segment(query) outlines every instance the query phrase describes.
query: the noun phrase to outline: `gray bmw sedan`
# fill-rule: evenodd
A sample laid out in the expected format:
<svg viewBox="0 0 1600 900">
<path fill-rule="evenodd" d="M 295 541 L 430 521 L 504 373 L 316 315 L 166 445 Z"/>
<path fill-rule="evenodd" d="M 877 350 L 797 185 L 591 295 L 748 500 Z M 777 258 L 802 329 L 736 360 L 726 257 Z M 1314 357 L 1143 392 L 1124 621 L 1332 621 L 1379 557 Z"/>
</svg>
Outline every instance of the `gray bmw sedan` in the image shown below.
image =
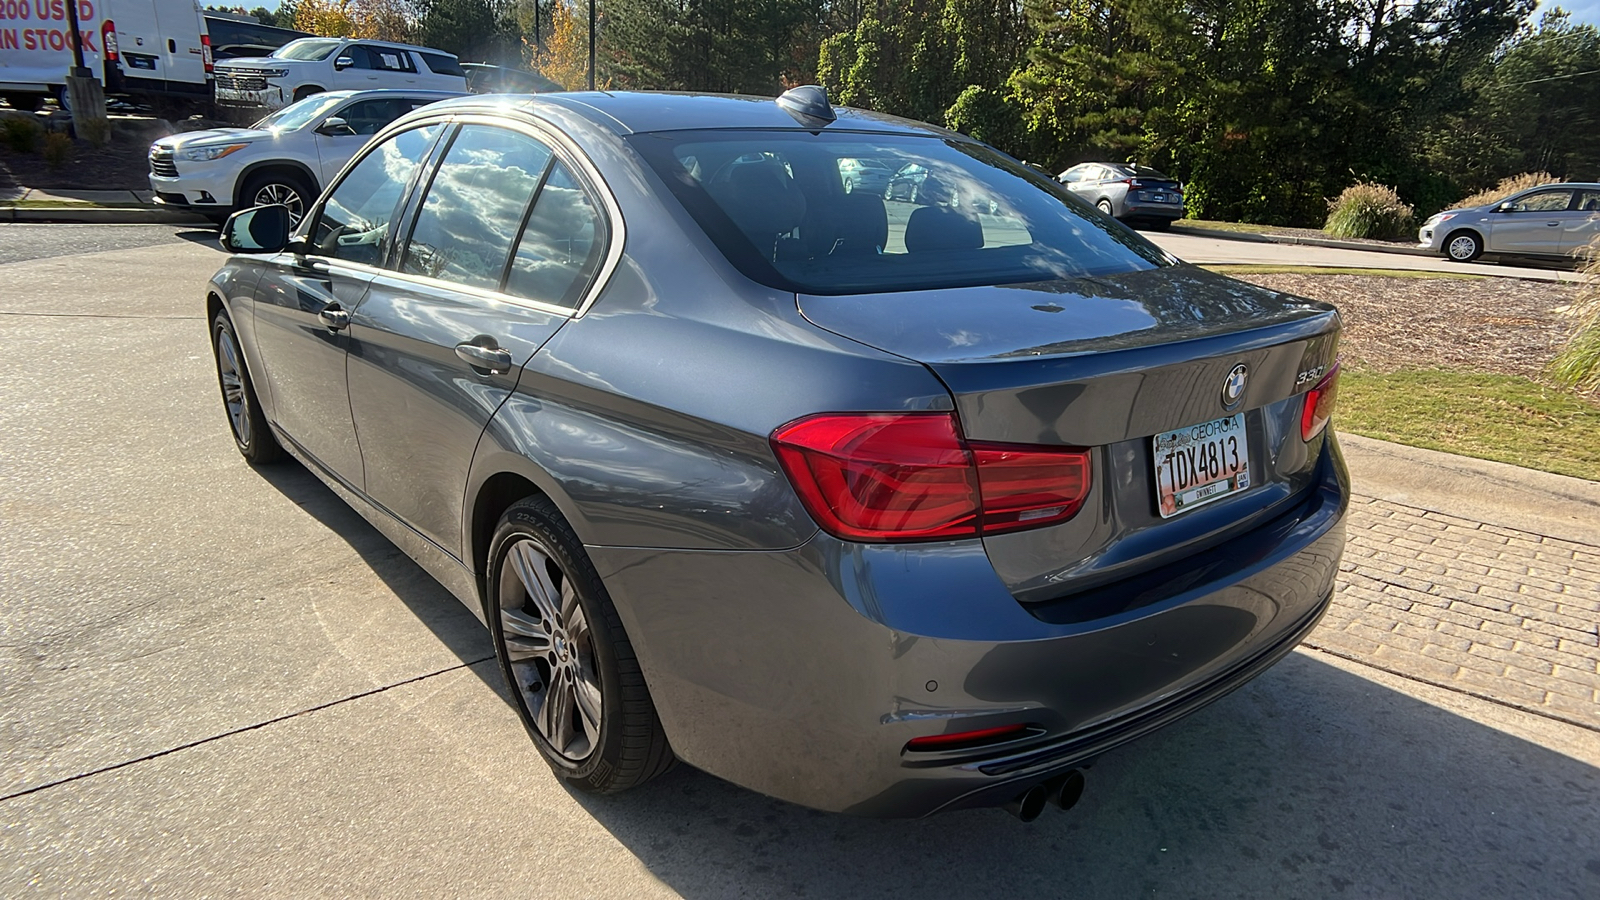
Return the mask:
<svg viewBox="0 0 1600 900">
<path fill-rule="evenodd" d="M 1330 601 L 1342 546 L 1349 480 L 1328 423 L 1336 394 L 1339 317 L 1332 307 L 1244 284 L 1179 262 L 1037 172 L 983 144 L 932 126 L 829 105 L 819 89 L 802 87 L 780 98 L 603 93 L 468 97 L 423 107 L 389 125 L 345 168 L 292 232 L 282 206 L 238 212 L 222 233 L 232 256 L 210 283 L 206 299 L 222 394 L 239 451 L 254 465 L 294 456 L 484 619 L 531 741 L 559 778 L 581 790 L 611 793 L 644 783 L 679 760 L 749 788 L 814 808 L 876 816 L 920 816 L 960 807 L 1007 806 L 1025 819 L 1076 800 L 1088 762 L 1233 690 L 1281 658 L 1314 626 Z M 845 188 L 841 171 L 863 163 L 926 173 L 910 200 Z"/>
</svg>

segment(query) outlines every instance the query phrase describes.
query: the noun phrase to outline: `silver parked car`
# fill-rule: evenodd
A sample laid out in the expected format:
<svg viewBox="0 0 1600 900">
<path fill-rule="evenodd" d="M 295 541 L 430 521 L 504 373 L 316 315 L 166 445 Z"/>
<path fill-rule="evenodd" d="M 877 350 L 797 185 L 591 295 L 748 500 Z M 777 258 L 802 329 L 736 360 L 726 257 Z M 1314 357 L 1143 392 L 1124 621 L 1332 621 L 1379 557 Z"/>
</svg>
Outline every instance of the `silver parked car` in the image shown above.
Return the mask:
<svg viewBox="0 0 1600 900">
<path fill-rule="evenodd" d="M 1156 169 L 1144 165 L 1104 163 L 1083 163 L 1060 173 L 1058 180 L 1074 193 L 1106 214 L 1122 220 L 1139 221 L 1161 228 L 1184 216 L 1184 199 L 1182 185 Z"/>
<path fill-rule="evenodd" d="M 1600 234 L 1600 183 L 1564 183 L 1538 186 L 1487 206 L 1446 210 L 1428 218 L 1419 231 L 1419 246 L 1460 262 L 1468 262 L 1485 253 L 1535 257 L 1573 258 Z"/>
<path fill-rule="evenodd" d="M 294 456 L 450 589 L 486 625 L 530 739 L 557 776 L 581 791 L 615 792 L 646 782 L 678 759 L 741 785 L 814 808 L 884 817 L 1004 804 L 1025 819 L 1077 799 L 1087 760 L 1187 715 L 1259 675 L 1306 636 L 1332 601 L 1350 485 L 1329 421 L 1337 392 L 1339 317 L 1334 309 L 1185 265 L 995 149 L 935 127 L 829 105 L 819 88 L 797 88 L 775 102 L 748 98 L 620 93 L 472 96 L 416 109 L 378 133 L 293 229 L 279 205 L 238 212 L 223 229 L 229 257 L 205 295 L 223 400 L 239 451 L 254 464 Z M 841 159 L 893 160 L 961 193 L 960 205 L 843 190 Z"/>
</svg>

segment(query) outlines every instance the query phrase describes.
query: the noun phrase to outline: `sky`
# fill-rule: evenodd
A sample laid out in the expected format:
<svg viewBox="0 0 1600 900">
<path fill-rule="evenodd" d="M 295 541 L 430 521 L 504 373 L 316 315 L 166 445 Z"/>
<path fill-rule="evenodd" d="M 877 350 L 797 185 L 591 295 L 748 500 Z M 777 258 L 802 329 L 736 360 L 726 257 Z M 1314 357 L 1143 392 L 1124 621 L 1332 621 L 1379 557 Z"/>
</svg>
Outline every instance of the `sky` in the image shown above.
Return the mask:
<svg viewBox="0 0 1600 900">
<path fill-rule="evenodd" d="M 1600 0 L 1559 0 L 1553 3 L 1548 0 L 1541 0 L 1539 7 L 1534 14 L 1535 22 L 1543 10 L 1558 6 L 1572 14 L 1572 22 L 1600 25 Z"/>
</svg>

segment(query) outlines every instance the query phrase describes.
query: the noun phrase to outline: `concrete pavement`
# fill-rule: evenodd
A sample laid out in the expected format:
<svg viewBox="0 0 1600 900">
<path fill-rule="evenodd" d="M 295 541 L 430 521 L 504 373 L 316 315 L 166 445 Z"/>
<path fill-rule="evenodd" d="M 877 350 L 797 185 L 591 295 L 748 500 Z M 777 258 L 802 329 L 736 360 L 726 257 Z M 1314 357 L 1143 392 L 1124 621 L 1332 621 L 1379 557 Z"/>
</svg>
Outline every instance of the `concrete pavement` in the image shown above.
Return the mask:
<svg viewBox="0 0 1600 900">
<path fill-rule="evenodd" d="M 1461 274 L 1473 274 L 1555 281 L 1579 281 L 1583 276 L 1572 271 L 1480 262 L 1466 264 L 1454 263 L 1442 258 L 1417 256 L 1372 251 L 1277 243 L 1160 232 L 1143 232 L 1144 236 L 1171 253 L 1191 263 L 1285 265 L 1396 269 Z"/>
<path fill-rule="evenodd" d="M 1425 666 L 1442 659 L 1414 626 L 1445 636 L 1459 595 L 1433 591 L 1477 564 L 1527 596 L 1509 602 L 1523 642 L 1573 657 L 1549 662 L 1582 671 L 1584 619 L 1550 620 L 1583 593 L 1594 540 L 1594 484 L 1347 437 L 1361 498 L 1351 522 L 1351 565 L 1333 612 L 1304 648 L 1243 689 L 1183 722 L 1100 760 L 1081 806 L 1025 826 L 997 811 L 968 811 L 916 822 L 868 822 L 795 809 L 684 768 L 639 791 L 606 800 L 573 796 L 554 783 L 505 702 L 484 631 L 469 612 L 299 467 L 254 472 L 234 453 L 217 399 L 199 293 L 221 255 L 204 243 L 183 242 L 0 264 L 0 668 L 0 897 L 89 895 L 766 897 L 773 896 L 1288 896 L 1589 897 L 1600 888 L 1600 729 L 1562 705 L 1489 688 Z M 1548 624 L 1571 630 L 1551 648 L 1537 643 Z M 1390 636 L 1369 649 L 1351 622 Z"/>
</svg>

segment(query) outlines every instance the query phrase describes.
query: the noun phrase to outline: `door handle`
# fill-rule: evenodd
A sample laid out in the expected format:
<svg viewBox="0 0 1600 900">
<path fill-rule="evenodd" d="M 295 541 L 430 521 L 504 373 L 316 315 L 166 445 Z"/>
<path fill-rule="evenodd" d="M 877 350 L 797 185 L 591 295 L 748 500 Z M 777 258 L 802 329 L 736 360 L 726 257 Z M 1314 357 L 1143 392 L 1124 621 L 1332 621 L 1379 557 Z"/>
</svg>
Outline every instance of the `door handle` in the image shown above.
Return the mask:
<svg viewBox="0 0 1600 900">
<path fill-rule="evenodd" d="M 455 352 L 458 357 L 475 368 L 488 370 L 490 374 L 499 374 L 508 370 L 512 364 L 512 355 L 508 350 L 471 342 L 464 342 L 455 346 Z"/>
<path fill-rule="evenodd" d="M 318 313 L 319 320 L 331 330 L 337 331 L 346 328 L 350 323 L 350 314 L 335 304 L 330 304 Z"/>
</svg>

